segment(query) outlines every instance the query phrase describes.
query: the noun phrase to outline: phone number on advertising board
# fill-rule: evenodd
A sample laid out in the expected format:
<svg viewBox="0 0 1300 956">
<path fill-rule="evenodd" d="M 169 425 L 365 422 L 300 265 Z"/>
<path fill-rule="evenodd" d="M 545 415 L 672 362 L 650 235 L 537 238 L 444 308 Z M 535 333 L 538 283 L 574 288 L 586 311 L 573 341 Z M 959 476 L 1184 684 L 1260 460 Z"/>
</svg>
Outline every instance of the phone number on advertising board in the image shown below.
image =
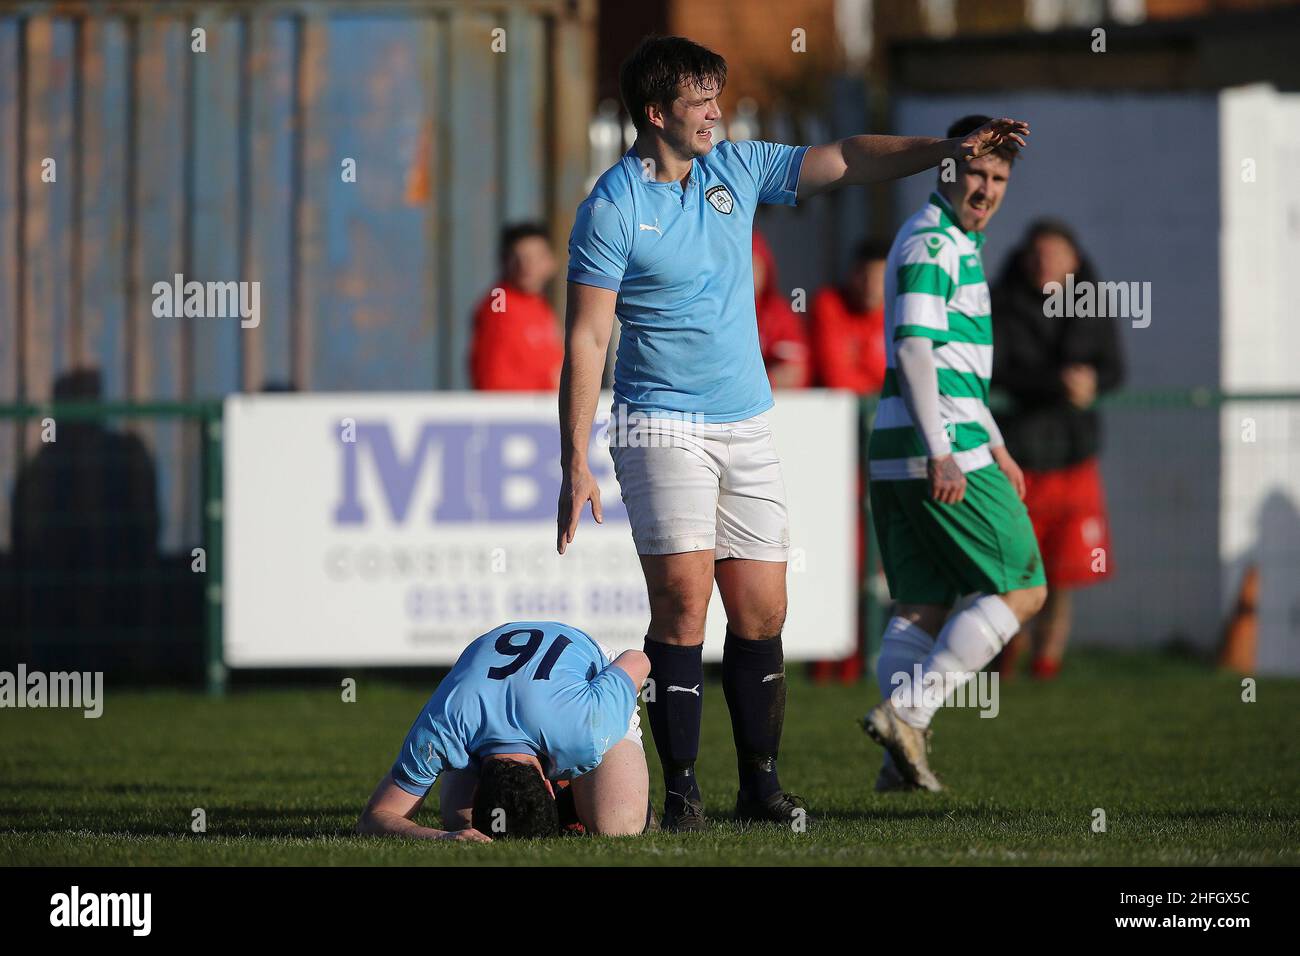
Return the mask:
<svg viewBox="0 0 1300 956">
<path fill-rule="evenodd" d="M 516 586 L 500 591 L 489 588 L 412 586 L 407 592 L 405 604 L 408 618 L 415 622 L 458 618 L 481 620 L 538 619 L 575 613 L 616 616 L 649 613 L 648 600 L 643 586 L 615 586 L 604 585 L 590 588 L 579 595 L 573 588 Z"/>
</svg>

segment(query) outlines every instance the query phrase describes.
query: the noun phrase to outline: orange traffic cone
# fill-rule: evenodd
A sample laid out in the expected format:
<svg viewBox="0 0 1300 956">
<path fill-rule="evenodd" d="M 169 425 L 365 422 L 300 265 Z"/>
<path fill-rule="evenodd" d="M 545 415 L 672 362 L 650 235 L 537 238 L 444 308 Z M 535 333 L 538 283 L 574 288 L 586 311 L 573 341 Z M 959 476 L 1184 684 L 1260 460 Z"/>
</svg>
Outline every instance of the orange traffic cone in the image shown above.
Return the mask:
<svg viewBox="0 0 1300 956">
<path fill-rule="evenodd" d="M 1218 661 L 1219 668 L 1245 674 L 1251 673 L 1255 670 L 1258 620 L 1257 615 L 1259 587 L 1259 571 L 1257 565 L 1252 564 L 1247 567 L 1243 576 L 1238 598 L 1225 629 Z"/>
</svg>

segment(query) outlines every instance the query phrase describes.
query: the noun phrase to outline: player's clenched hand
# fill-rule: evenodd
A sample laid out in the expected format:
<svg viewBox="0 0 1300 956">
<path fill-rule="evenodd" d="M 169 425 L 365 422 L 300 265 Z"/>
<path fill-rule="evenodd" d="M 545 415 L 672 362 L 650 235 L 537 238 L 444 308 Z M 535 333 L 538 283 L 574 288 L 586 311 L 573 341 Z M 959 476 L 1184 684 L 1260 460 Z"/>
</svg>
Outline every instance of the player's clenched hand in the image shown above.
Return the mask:
<svg viewBox="0 0 1300 956">
<path fill-rule="evenodd" d="M 445 832 L 437 839 L 456 842 L 467 842 L 486 843 L 493 842 L 490 837 L 473 828 L 468 828 L 463 830 L 449 831 Z"/>
<path fill-rule="evenodd" d="M 931 496 L 937 502 L 947 504 L 955 504 L 962 501 L 966 486 L 966 478 L 952 455 L 950 454 L 939 458 L 930 458 L 927 463 L 927 470 Z"/>
<path fill-rule="evenodd" d="M 960 161 L 966 161 L 978 158 L 989 153 L 1003 144 L 1014 143 L 1021 147 L 1027 145 L 1024 138 L 1029 132 L 1028 124 L 1021 121 L 1005 118 L 993 120 L 966 136 L 959 144 L 956 158 Z"/>
<path fill-rule="evenodd" d="M 574 539 L 583 508 L 589 500 L 592 514 L 597 523 L 604 523 L 598 483 L 588 467 L 583 466 L 566 470 L 563 477 L 559 496 L 557 518 L 557 549 L 560 554 L 564 554 L 569 543 Z"/>
<path fill-rule="evenodd" d="M 1021 500 L 1025 499 L 1026 489 L 1026 483 L 1021 469 L 1003 445 L 992 448 L 992 457 L 999 468 L 1007 477 Z"/>
</svg>

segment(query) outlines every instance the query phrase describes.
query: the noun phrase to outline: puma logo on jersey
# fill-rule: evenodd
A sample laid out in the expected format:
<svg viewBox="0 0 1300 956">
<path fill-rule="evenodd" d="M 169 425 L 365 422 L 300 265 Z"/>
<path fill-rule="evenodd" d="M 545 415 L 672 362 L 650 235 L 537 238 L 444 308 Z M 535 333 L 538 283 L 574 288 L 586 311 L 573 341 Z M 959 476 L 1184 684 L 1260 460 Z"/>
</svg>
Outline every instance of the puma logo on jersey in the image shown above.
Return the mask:
<svg viewBox="0 0 1300 956">
<path fill-rule="evenodd" d="M 776 672 L 763 677 L 761 682 L 766 683 L 784 677 L 784 672 Z"/>
<path fill-rule="evenodd" d="M 652 231 L 662 236 L 662 232 L 659 225 L 658 218 L 656 216 L 654 225 L 650 225 L 642 223 L 638 223 L 640 231 Z"/>
<path fill-rule="evenodd" d="M 669 685 L 666 692 L 670 693 L 675 691 L 680 692 L 685 692 L 693 694 L 698 697 L 700 696 L 699 689 L 700 685 L 698 684 L 691 687 L 686 687 L 675 685 Z"/>
</svg>

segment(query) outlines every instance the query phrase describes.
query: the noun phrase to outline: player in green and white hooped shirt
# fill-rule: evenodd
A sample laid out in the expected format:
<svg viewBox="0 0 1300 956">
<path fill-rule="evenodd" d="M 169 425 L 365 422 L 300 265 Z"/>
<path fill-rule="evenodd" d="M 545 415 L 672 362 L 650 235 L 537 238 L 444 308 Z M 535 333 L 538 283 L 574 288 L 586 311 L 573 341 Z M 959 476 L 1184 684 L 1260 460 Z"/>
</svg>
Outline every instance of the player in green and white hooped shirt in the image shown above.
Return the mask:
<svg viewBox="0 0 1300 956">
<path fill-rule="evenodd" d="M 1023 499 L 1024 475 L 1008 453 L 987 404 L 993 345 L 989 292 L 982 266 L 983 231 L 1001 203 L 1016 155 L 1011 144 L 943 171 L 927 205 L 906 222 L 894 241 L 886 264 L 886 376 L 869 446 L 870 501 L 879 547 L 895 610 L 884 634 L 876 672 L 884 700 L 864 718 L 864 729 L 888 750 L 876 789 L 942 788 L 927 765 L 929 726 L 935 712 L 955 689 L 984 667 L 1044 602 L 1047 592 L 1043 565 Z M 952 124 L 948 136 L 961 136 L 988 120 L 970 115 Z M 949 617 L 956 599 L 978 592 L 975 602 Z"/>
</svg>

